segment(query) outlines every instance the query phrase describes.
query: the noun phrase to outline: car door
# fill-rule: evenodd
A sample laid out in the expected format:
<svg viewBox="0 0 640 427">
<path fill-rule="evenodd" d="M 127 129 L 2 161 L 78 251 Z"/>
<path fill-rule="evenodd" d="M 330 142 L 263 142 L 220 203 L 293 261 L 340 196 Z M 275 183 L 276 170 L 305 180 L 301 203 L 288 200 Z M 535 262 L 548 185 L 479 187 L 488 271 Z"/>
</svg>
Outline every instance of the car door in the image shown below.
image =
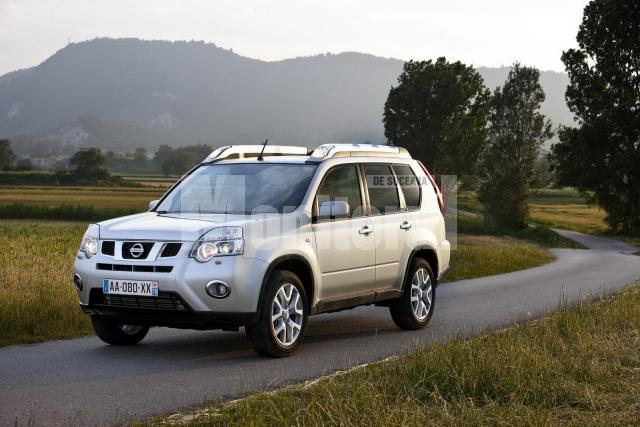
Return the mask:
<svg viewBox="0 0 640 427">
<path fill-rule="evenodd" d="M 375 280 L 375 239 L 370 220 L 365 214 L 364 193 L 357 166 L 353 164 L 334 166 L 325 175 L 317 191 L 314 206 L 314 219 L 313 230 L 315 234 L 317 258 L 322 278 L 322 285 L 318 291 L 318 297 L 322 300 L 338 300 L 362 295 L 373 291 Z M 319 206 L 325 201 L 346 201 L 351 209 L 347 218 L 319 218 Z"/>
<path fill-rule="evenodd" d="M 363 163 L 362 168 L 366 186 L 368 203 L 370 207 L 370 216 L 376 240 L 375 258 L 376 262 L 376 277 L 375 288 L 377 292 L 399 287 L 404 269 L 403 263 L 407 257 L 408 247 L 412 227 L 404 207 L 402 195 L 399 191 L 396 178 L 389 164 Z"/>
</svg>

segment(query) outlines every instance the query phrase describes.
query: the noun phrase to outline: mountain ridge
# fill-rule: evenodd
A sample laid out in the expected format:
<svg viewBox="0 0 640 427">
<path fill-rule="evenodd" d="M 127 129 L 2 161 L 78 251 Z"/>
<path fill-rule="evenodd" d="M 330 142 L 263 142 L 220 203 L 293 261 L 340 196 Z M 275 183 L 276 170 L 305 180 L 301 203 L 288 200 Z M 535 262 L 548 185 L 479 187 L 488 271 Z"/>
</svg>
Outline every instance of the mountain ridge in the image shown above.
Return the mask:
<svg viewBox="0 0 640 427">
<path fill-rule="evenodd" d="M 328 142 L 385 142 L 382 118 L 384 102 L 391 86 L 395 85 L 404 61 L 356 52 L 316 55 L 269 61 L 245 57 L 211 43 L 154 41 L 102 38 L 68 45 L 35 67 L 17 71 L 0 76 L 0 137 L 10 137 L 19 154 L 33 154 L 39 151 L 66 151 L 91 146 L 117 151 L 129 151 L 141 146 L 153 151 L 162 143 L 176 146 L 204 143 L 214 146 L 262 141 L 266 137 L 279 144 L 312 145 Z M 543 110 L 555 123 L 571 124 L 572 118 L 564 103 L 564 92 L 568 79 L 564 73 L 541 72 L 541 81 L 548 94 Z M 510 67 L 477 67 L 491 91 L 504 81 Z"/>
</svg>

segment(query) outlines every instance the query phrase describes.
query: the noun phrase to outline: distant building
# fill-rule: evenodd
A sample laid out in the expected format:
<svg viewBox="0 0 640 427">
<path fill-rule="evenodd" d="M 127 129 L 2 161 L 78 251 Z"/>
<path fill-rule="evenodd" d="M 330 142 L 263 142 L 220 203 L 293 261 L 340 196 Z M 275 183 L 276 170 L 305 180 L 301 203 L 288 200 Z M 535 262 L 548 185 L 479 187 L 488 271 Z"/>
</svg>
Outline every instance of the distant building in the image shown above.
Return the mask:
<svg viewBox="0 0 640 427">
<path fill-rule="evenodd" d="M 46 169 L 50 170 L 59 169 L 63 169 L 67 167 L 69 162 L 69 156 L 53 155 L 43 157 L 31 157 L 30 160 L 33 167 L 39 169 Z"/>
</svg>

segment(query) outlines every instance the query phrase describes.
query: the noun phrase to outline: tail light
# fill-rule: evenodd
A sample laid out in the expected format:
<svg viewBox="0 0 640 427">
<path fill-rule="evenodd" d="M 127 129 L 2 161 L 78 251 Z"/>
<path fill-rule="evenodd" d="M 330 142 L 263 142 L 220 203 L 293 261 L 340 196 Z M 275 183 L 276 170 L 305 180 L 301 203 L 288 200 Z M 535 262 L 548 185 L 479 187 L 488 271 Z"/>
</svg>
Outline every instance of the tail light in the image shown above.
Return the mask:
<svg viewBox="0 0 640 427">
<path fill-rule="evenodd" d="M 443 199 L 443 195 L 440 189 L 436 183 L 434 179 L 425 166 L 421 161 L 417 161 L 428 178 L 433 186 L 434 189 L 436 193 L 439 206 L 442 213 L 444 214 L 445 210 L 444 200 Z"/>
</svg>

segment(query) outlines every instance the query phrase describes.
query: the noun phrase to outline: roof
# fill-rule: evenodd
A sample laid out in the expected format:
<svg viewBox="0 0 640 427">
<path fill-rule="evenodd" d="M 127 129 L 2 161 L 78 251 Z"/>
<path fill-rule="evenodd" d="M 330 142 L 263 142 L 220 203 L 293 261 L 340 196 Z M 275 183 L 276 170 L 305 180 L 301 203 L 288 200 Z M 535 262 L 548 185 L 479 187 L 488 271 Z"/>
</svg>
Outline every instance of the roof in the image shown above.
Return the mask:
<svg viewBox="0 0 640 427">
<path fill-rule="evenodd" d="M 403 148 L 385 145 L 363 144 L 323 144 L 314 149 L 310 149 L 305 147 L 270 145 L 263 146 L 259 145 L 240 145 L 219 147 L 206 158 L 203 163 L 211 163 L 226 160 L 256 160 L 261 156 L 261 160 L 278 159 L 274 162 L 303 163 L 319 163 L 330 158 L 341 157 L 379 157 L 412 159 L 407 150 Z"/>
</svg>

